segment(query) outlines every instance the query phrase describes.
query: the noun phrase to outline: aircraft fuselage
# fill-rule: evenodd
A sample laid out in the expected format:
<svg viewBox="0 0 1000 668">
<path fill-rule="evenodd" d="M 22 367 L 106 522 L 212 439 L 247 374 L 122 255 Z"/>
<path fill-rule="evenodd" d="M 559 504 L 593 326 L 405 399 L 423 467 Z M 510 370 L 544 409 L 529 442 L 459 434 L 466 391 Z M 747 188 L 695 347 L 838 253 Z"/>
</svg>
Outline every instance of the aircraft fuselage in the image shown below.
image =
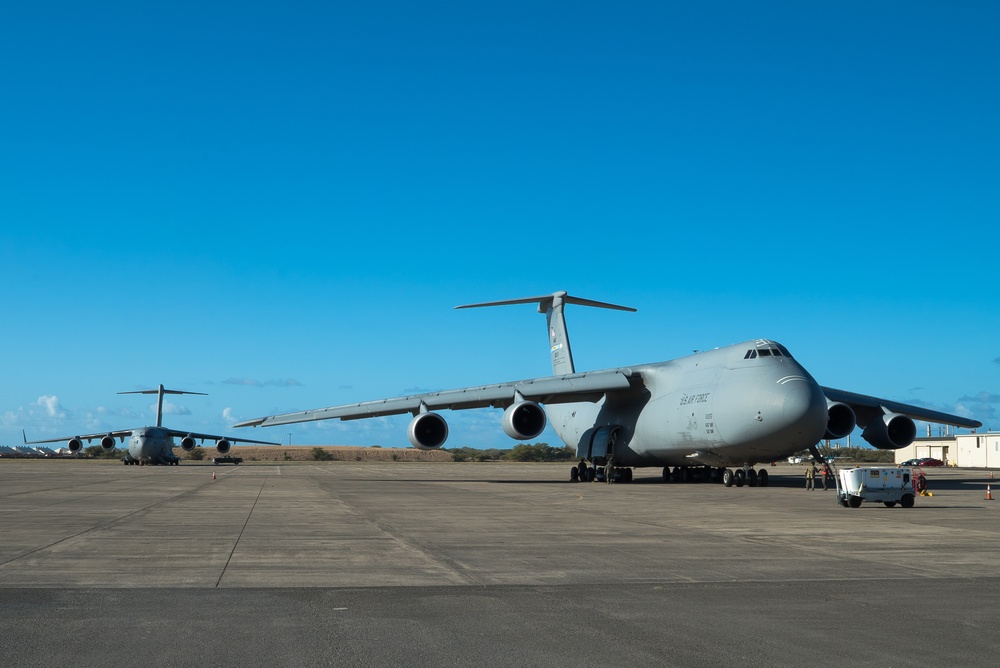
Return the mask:
<svg viewBox="0 0 1000 668">
<path fill-rule="evenodd" d="M 128 444 L 128 454 L 125 459 L 127 463 L 160 464 L 176 464 L 180 459 L 173 454 L 173 449 L 175 445 L 173 438 L 168 430 L 160 427 L 147 426 L 132 431 Z"/>
<path fill-rule="evenodd" d="M 828 418 L 826 398 L 817 382 L 781 345 L 769 340 L 754 340 L 665 362 L 630 368 L 643 381 L 627 391 L 609 393 L 597 403 L 548 404 L 545 412 L 560 438 L 588 459 L 612 455 L 619 466 L 742 466 L 775 460 L 817 444 L 825 434 Z"/>
</svg>

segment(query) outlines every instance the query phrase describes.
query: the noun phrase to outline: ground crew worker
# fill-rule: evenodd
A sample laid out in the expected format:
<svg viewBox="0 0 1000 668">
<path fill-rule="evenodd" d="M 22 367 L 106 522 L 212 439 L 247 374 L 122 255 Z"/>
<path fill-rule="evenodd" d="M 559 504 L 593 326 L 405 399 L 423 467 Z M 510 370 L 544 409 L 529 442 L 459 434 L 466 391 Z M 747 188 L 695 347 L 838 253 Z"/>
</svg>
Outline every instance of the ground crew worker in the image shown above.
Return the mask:
<svg viewBox="0 0 1000 668">
<path fill-rule="evenodd" d="M 608 484 L 613 484 L 614 473 L 613 460 L 611 457 L 609 457 L 605 466 L 605 474 L 606 480 Z"/>
<path fill-rule="evenodd" d="M 830 467 L 828 463 L 824 463 L 822 470 L 822 477 L 823 491 L 828 490 L 828 481 L 832 480 L 832 472 Z"/>
<path fill-rule="evenodd" d="M 814 481 L 818 470 L 814 464 L 810 463 L 808 467 L 805 470 L 806 486 L 806 490 L 810 490 L 810 491 L 814 489 Z"/>
</svg>

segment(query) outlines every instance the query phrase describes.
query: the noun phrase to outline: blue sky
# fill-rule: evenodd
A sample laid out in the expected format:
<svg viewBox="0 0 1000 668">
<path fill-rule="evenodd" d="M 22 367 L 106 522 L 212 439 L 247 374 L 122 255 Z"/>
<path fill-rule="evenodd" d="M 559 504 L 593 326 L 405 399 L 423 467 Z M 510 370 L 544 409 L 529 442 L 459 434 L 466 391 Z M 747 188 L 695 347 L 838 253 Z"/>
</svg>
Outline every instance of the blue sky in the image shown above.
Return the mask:
<svg viewBox="0 0 1000 668">
<path fill-rule="evenodd" d="M 579 296 L 635 306 L 634 314 L 571 307 L 567 312 L 578 370 L 658 361 L 759 336 L 782 341 L 822 384 L 968 415 L 1000 429 L 1000 328 L 995 261 L 1000 213 L 999 11 L 993 3 L 589 2 L 141 3 L 42 2 L 5 7 L 0 25 L 3 95 L 0 110 L 0 279 L 3 301 L 0 443 L 105 430 L 136 427 L 153 421 L 150 398 L 115 393 L 164 385 L 210 395 L 171 398 L 166 425 L 222 433 L 240 418 L 549 374 L 544 319 L 529 306 L 454 312 L 457 304 L 566 291 Z M 329 421 L 237 433 L 299 444 L 406 445 L 406 416 L 355 422 Z M 451 446 L 508 447 L 496 410 L 449 413 Z"/>
</svg>

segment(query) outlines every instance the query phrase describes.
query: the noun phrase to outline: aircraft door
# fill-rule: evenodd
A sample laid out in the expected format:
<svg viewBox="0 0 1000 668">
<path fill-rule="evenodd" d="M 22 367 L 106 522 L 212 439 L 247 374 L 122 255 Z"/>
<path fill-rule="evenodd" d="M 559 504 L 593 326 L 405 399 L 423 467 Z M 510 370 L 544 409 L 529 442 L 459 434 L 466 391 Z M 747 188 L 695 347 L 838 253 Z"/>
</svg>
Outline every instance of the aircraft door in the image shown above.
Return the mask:
<svg viewBox="0 0 1000 668">
<path fill-rule="evenodd" d="M 620 426 L 603 426 L 596 429 L 591 440 L 590 455 L 590 459 L 606 458 L 615 454 L 615 447 L 621 428 Z"/>
</svg>

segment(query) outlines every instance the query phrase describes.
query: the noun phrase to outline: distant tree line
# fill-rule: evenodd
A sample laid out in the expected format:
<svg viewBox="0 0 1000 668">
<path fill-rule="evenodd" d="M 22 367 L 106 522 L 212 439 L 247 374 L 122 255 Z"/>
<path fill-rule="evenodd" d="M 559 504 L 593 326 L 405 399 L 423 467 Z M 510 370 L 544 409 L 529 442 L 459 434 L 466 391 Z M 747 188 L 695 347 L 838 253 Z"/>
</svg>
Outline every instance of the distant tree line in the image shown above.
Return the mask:
<svg viewBox="0 0 1000 668">
<path fill-rule="evenodd" d="M 94 458 L 117 459 L 124 457 L 127 453 L 127 448 L 114 448 L 110 450 L 105 450 L 101 445 L 95 445 L 84 448 L 83 452 L 87 457 Z"/>
<path fill-rule="evenodd" d="M 534 444 L 519 444 L 510 449 L 479 449 L 468 447 L 442 449 L 451 454 L 455 462 L 509 461 L 532 462 L 542 462 L 563 461 L 575 459 L 576 451 L 568 446 L 558 447 L 550 446 L 546 443 L 538 443 Z"/>
<path fill-rule="evenodd" d="M 837 449 L 821 447 L 819 449 L 824 456 L 832 456 L 838 461 L 847 461 L 861 463 L 877 463 L 881 464 L 894 462 L 894 450 L 883 450 L 867 447 L 842 447 Z M 811 453 L 807 450 L 802 450 L 795 454 L 804 458 L 811 458 Z"/>
</svg>

